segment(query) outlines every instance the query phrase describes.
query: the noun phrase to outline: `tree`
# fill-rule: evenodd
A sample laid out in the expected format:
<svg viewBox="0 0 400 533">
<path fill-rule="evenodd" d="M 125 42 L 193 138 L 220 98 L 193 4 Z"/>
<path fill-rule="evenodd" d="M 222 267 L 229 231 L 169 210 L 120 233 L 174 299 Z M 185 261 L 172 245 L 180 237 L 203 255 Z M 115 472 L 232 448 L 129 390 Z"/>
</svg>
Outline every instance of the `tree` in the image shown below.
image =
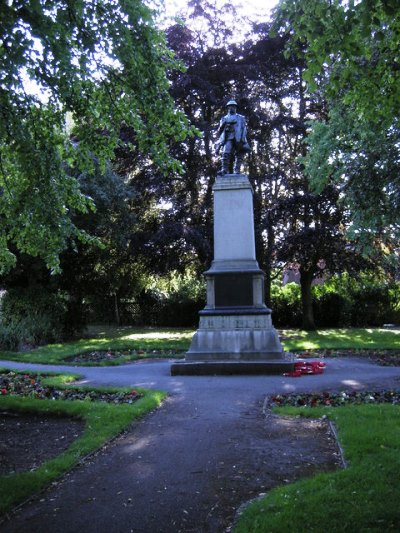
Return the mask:
<svg viewBox="0 0 400 533">
<path fill-rule="evenodd" d="M 185 180 L 179 182 L 175 191 L 179 200 L 176 204 L 172 195 L 173 225 L 178 220 L 185 220 L 186 235 L 194 232 L 196 228 L 210 226 L 210 190 L 217 167 L 212 150 L 212 133 L 221 112 L 221 104 L 234 95 L 248 120 L 249 132 L 253 150 L 247 159 L 249 175 L 254 191 L 257 256 L 266 274 L 266 300 L 270 303 L 270 286 L 278 266 L 296 263 L 300 270 L 303 308 L 303 326 L 309 330 L 315 327 L 313 313 L 311 286 L 313 280 L 328 268 L 331 273 L 350 267 L 349 256 L 356 265 L 353 249 L 348 247 L 343 234 L 345 225 L 344 210 L 335 204 L 339 194 L 334 187 L 329 187 L 318 194 L 312 193 L 298 158 L 306 153 L 307 120 L 324 112 L 324 101 L 318 96 L 312 96 L 307 92 L 303 78 L 304 61 L 297 56 L 284 57 L 287 36 L 270 37 L 270 26 L 265 24 L 255 26 L 249 40 L 223 48 L 211 47 L 203 52 L 189 27 L 177 26 L 168 31 L 171 47 L 189 61 L 187 71 L 173 78 L 172 93 L 178 103 L 203 133 L 202 137 L 182 144 L 180 154 L 186 170 Z"/>
<path fill-rule="evenodd" d="M 294 265 L 299 269 L 301 292 L 303 329 L 315 329 L 311 286 L 314 279 L 327 270 L 331 273 L 343 270 L 357 263 L 353 251 L 347 245 L 344 235 L 346 220 L 344 210 L 337 206 L 338 191 L 332 187 L 325 188 L 318 194 L 312 193 L 298 158 L 306 153 L 307 120 L 324 110 L 323 101 L 307 93 L 303 79 L 304 63 L 300 57 L 284 57 L 285 38 L 269 38 L 268 31 L 252 50 L 250 56 L 263 66 L 253 70 L 258 73 L 258 82 L 263 81 L 251 103 L 258 115 L 252 135 L 258 151 L 251 159 L 250 173 L 253 177 L 256 192 L 255 199 L 258 204 L 258 220 L 264 269 L 267 275 L 267 283 L 271 283 L 272 273 L 280 265 Z"/>
<path fill-rule="evenodd" d="M 253 151 L 248 160 L 249 175 L 254 189 L 257 253 L 261 266 L 266 272 L 267 302 L 273 271 L 279 266 L 296 263 L 300 268 L 305 328 L 315 327 L 312 312 L 311 283 L 325 268 L 333 272 L 346 268 L 350 263 L 345 261 L 351 253 L 343 236 L 345 221 L 343 211 L 335 203 L 338 196 L 332 186 L 316 195 L 311 192 L 298 158 L 306 152 L 307 120 L 326 111 L 320 97 L 307 94 L 303 79 L 304 63 L 300 57 L 284 57 L 286 36 L 269 37 L 269 25 L 258 25 L 247 42 L 221 48 L 215 47 L 211 41 L 204 51 L 204 39 L 199 43 L 190 26 L 179 24 L 167 29 L 168 44 L 187 65 L 186 72 L 171 71 L 171 92 L 178 108 L 182 109 L 203 135 L 171 145 L 171 152 L 183 163 L 184 175 L 172 171 L 163 176 L 143 154 L 126 150 L 124 146 L 117 148 L 114 168 L 127 179 L 135 194 L 134 210 L 138 221 L 130 238 L 131 260 L 138 261 L 149 272 L 164 274 L 175 269 L 182 272 L 189 267 L 198 274 L 209 266 L 212 255 L 212 186 L 218 166 L 213 150 L 213 135 L 226 101 L 233 95 L 239 102 L 241 111 L 248 119 Z M 122 137 L 134 141 L 134 131 L 124 128 Z"/>
<path fill-rule="evenodd" d="M 76 176 L 82 194 L 90 196 L 97 206 L 96 212 L 83 214 L 78 211 L 71 213 L 73 223 L 97 239 L 95 244 L 77 242 L 68 246 L 60 255 L 61 272 L 57 275 L 51 275 L 42 259 L 14 250 L 16 257 L 16 266 L 7 273 L 1 276 L 1 286 L 21 298 L 21 307 L 24 302 L 32 304 L 28 299 L 29 294 L 36 296 L 41 293 L 52 299 L 63 301 L 64 315 L 58 319 L 62 321 L 63 335 L 68 338 L 86 325 L 90 311 L 96 310 L 93 316 L 97 319 L 121 321 L 120 301 L 122 297 L 131 298 L 140 292 L 146 275 L 141 262 L 141 246 L 131 246 L 139 225 L 142 202 L 131 186 L 127 185 L 124 179 L 116 174 L 108 164 L 104 174 L 99 171 L 93 175 L 86 172 Z"/>
<path fill-rule="evenodd" d="M 351 214 L 351 222 L 348 226 L 347 235 L 359 245 L 366 255 L 374 255 L 383 252 L 389 259 L 398 246 L 400 234 L 400 153 L 399 149 L 400 129 L 394 126 L 386 128 L 360 118 L 351 107 L 337 103 L 331 105 L 328 122 L 315 123 L 308 139 L 310 149 L 304 161 L 306 174 L 309 178 L 315 190 L 320 190 L 324 183 L 335 183 L 340 190 L 339 202 L 348 208 Z"/>
<path fill-rule="evenodd" d="M 334 186 L 327 187 L 319 194 L 312 193 L 307 186 L 307 180 L 303 175 L 303 180 L 298 182 L 296 186 L 291 188 L 287 196 L 279 199 L 271 213 L 271 218 L 276 222 L 276 228 L 283 227 L 285 231 L 280 231 L 275 246 L 275 255 L 278 262 L 282 262 L 299 270 L 300 279 L 302 310 L 302 328 L 308 330 L 315 330 L 315 324 L 313 307 L 312 284 L 315 278 L 346 272 L 354 273 L 371 265 L 358 254 L 345 238 L 345 231 L 347 215 L 337 204 L 339 192 Z"/>
<path fill-rule="evenodd" d="M 400 66 L 398 56 L 400 41 L 399 7 L 397 0 L 362 0 L 357 2 L 344 0 L 282 0 L 275 13 L 275 30 L 290 36 L 290 51 L 302 50 L 306 57 L 307 69 L 305 75 L 311 90 L 315 90 L 328 70 L 325 90 L 331 98 L 338 97 L 346 103 L 353 105 L 357 113 L 375 120 L 384 120 L 387 126 L 392 123 L 393 116 L 397 116 L 400 97 Z"/>
<path fill-rule="evenodd" d="M 94 175 L 83 173 L 77 176 L 82 192 L 93 199 L 97 207 L 96 213 L 87 214 L 75 213 L 73 219 L 75 224 L 98 239 L 102 246 L 79 243 L 75 246 L 69 246 L 60 256 L 62 272 L 56 277 L 58 289 L 68 294 L 68 317 L 72 333 L 74 326 L 86 324 L 88 311 L 94 309 L 96 319 L 113 320 L 119 324 L 122 319 L 120 305 L 121 297 L 130 298 L 142 290 L 142 279 L 146 274 L 141 272 L 140 248 L 133 250 L 132 242 L 140 226 L 137 205 L 141 203 L 132 187 L 108 165 L 104 173 L 98 172 Z"/>
<path fill-rule="evenodd" d="M 400 234 L 399 204 L 400 200 L 399 162 L 400 150 L 399 106 L 400 102 L 400 65 L 398 57 L 400 42 L 400 11 L 396 0 L 362 0 L 358 2 L 316 0 L 304 1 L 284 0 L 278 6 L 275 25 L 276 31 L 289 36 L 288 54 L 301 48 L 306 57 L 307 69 L 305 76 L 311 90 L 323 91 L 328 101 L 329 112 L 326 120 L 315 120 L 309 140 L 310 152 L 304 160 L 305 170 L 315 190 L 320 190 L 328 183 L 336 183 L 341 189 L 340 201 L 350 209 L 352 220 L 351 235 L 356 237 L 367 253 L 372 253 L 377 244 L 388 253 L 396 248 Z"/>
<path fill-rule="evenodd" d="M 176 169 L 179 164 L 168 155 L 170 139 L 184 138 L 188 132 L 187 122 L 182 113 L 176 111 L 169 93 L 168 70 L 177 66 L 161 32 L 155 27 L 152 11 L 139 0 L 61 0 L 55 3 L 44 0 L 14 0 L 0 3 L 0 202 L 0 270 L 5 271 L 15 265 L 14 248 L 26 253 L 43 257 L 49 267 L 57 271 L 59 267 L 59 255 L 70 239 L 90 240 L 90 236 L 75 225 L 71 218 L 71 211 L 87 212 L 94 209 L 93 201 L 81 193 L 78 182 L 68 169 L 72 167 L 80 171 L 95 172 L 95 160 L 104 169 L 105 162 L 113 157 L 114 150 L 120 143 L 120 130 L 122 123 L 132 128 L 135 135 L 131 148 L 144 154 L 159 167 Z M 66 116 L 73 125 L 73 142 L 66 126 Z M 35 83 L 35 91 L 30 90 L 29 82 Z"/>
</svg>

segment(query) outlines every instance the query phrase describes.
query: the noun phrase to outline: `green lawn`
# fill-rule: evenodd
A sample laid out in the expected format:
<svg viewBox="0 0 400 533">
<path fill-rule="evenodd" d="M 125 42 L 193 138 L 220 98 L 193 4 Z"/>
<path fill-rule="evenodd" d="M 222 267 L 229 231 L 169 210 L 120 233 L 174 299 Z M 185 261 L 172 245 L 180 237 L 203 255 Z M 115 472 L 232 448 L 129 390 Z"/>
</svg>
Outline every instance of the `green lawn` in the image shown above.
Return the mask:
<svg viewBox="0 0 400 533">
<path fill-rule="evenodd" d="M 15 396 L 0 396 L 0 410 L 7 411 L 74 417 L 85 421 L 85 432 L 71 444 L 67 450 L 55 458 L 44 463 L 37 470 L 15 474 L 0 476 L 0 514 L 6 513 L 14 506 L 41 490 L 74 466 L 84 457 L 100 448 L 108 440 L 117 435 L 135 419 L 144 415 L 159 406 L 165 395 L 162 391 L 137 389 L 141 393 L 142 397 L 131 404 L 118 404 L 77 400 L 70 401 L 37 399 Z M 61 387 L 71 380 L 71 375 L 49 377 L 47 384 Z M 100 391 L 122 391 L 127 389 L 94 389 Z"/>
<path fill-rule="evenodd" d="M 103 327 L 90 328 L 86 337 L 77 341 L 47 345 L 28 352 L 0 352 L 0 359 L 23 362 L 50 364 L 71 364 L 63 360 L 69 356 L 94 351 L 121 350 L 140 350 L 145 353 L 132 355 L 127 358 L 122 358 L 121 362 L 148 357 L 154 357 L 153 350 L 157 351 L 157 357 L 172 357 L 178 351 L 178 357 L 182 357 L 182 351 L 188 348 L 194 331 L 185 329 L 158 329 L 125 327 L 117 328 Z"/>
<path fill-rule="evenodd" d="M 283 330 L 282 335 L 288 338 L 282 342 L 286 350 L 336 349 L 400 349 L 400 329 L 362 328 L 364 329 L 329 329 L 312 332 L 297 330 Z"/>
<path fill-rule="evenodd" d="M 150 357 L 183 357 L 183 351 L 188 349 L 194 331 L 186 329 L 160 329 L 123 327 L 119 328 L 101 327 L 93 327 L 89 329 L 87 337 L 77 341 L 44 346 L 31 351 L 22 353 L 12 352 L 0 352 L 0 359 L 34 363 L 57 364 L 68 364 L 64 359 L 69 356 L 97 350 L 140 350 L 144 353 L 131 355 L 106 363 L 118 364 L 134 359 Z M 374 328 L 367 329 L 337 329 L 321 330 L 317 332 L 309 332 L 298 330 L 281 330 L 285 350 L 334 349 L 400 349 L 400 330 L 390 330 Z"/>
<path fill-rule="evenodd" d="M 326 415 L 335 422 L 348 465 L 347 469 L 327 474 L 323 474 L 272 490 L 269 494 L 246 509 L 235 528 L 235 533 L 267 533 L 352 532 L 373 532 L 400 531 L 400 483 L 400 405 L 383 405 L 352 405 L 334 408 L 287 408 L 277 409 L 277 413 L 315 417 Z"/>
</svg>

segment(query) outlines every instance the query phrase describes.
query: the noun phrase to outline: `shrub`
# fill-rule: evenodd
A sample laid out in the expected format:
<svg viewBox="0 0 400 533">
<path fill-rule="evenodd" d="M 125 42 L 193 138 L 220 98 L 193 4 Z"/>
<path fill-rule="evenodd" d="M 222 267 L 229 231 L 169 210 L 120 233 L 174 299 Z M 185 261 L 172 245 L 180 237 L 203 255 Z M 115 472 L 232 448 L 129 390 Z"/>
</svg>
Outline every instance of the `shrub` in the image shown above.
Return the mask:
<svg viewBox="0 0 400 533">
<path fill-rule="evenodd" d="M 190 273 L 180 274 L 173 272 L 167 276 L 150 279 L 146 288 L 139 291 L 134 295 L 124 298 L 118 299 L 118 315 L 115 311 L 116 302 L 114 297 L 101 296 L 101 298 L 86 300 L 90 321 L 97 323 L 118 323 L 124 325 L 163 327 L 193 327 L 198 325 L 199 318 L 198 313 L 205 305 L 205 281 Z"/>
<path fill-rule="evenodd" d="M 387 320 L 388 311 L 390 310 L 390 300 L 388 287 L 379 285 L 377 286 L 372 286 L 362 287 L 351 295 L 353 300 L 356 305 L 353 304 L 351 321 L 353 326 L 382 326 Z"/>
<path fill-rule="evenodd" d="M 0 349 L 18 350 L 48 343 L 63 339 L 65 334 L 67 306 L 66 301 L 61 295 L 48 292 L 41 288 L 29 289 L 10 289 L 3 297 L 1 303 L 0 326 Z"/>
<path fill-rule="evenodd" d="M 346 326 L 359 327 L 381 326 L 386 323 L 400 323 L 400 283 L 389 283 L 385 280 L 362 274 L 357 278 L 351 277 L 346 273 L 339 276 L 334 276 L 323 285 L 313 287 L 314 301 L 314 309 L 317 327 L 342 327 Z"/>
<path fill-rule="evenodd" d="M 9 325 L 7 326 L 1 323 L 0 324 L 0 349 L 10 351 L 17 351 L 20 343 L 20 334 L 19 329 L 17 325 Z"/>
<path fill-rule="evenodd" d="M 169 327 L 190 327 L 197 326 L 199 320 L 198 313 L 205 305 L 205 285 L 204 281 L 189 275 L 174 275 L 169 283 L 159 284 L 159 286 L 147 291 L 142 297 L 141 308 L 141 312 L 142 316 L 147 317 L 153 320 L 153 325 Z M 154 304 L 149 308 L 148 304 L 151 299 Z"/>
<path fill-rule="evenodd" d="M 343 296 L 335 292 L 325 292 L 315 299 L 313 307 L 316 326 L 319 328 L 330 327 L 345 327 L 351 325 L 351 302 Z"/>
<path fill-rule="evenodd" d="M 300 286 L 293 282 L 283 286 L 273 285 L 271 292 L 271 305 L 273 313 L 273 322 L 275 326 L 282 327 L 300 327 L 302 322 L 301 295 Z"/>
<path fill-rule="evenodd" d="M 400 283 L 390 283 L 386 280 L 364 274 L 360 274 L 357 278 L 345 274 L 333 276 L 321 285 L 316 285 L 312 288 L 315 323 L 318 328 L 341 327 L 380 327 L 386 323 L 400 324 Z M 271 292 L 271 303 L 274 325 L 280 327 L 301 327 L 302 317 L 300 284 L 290 283 L 284 286 L 273 284 Z"/>
</svg>

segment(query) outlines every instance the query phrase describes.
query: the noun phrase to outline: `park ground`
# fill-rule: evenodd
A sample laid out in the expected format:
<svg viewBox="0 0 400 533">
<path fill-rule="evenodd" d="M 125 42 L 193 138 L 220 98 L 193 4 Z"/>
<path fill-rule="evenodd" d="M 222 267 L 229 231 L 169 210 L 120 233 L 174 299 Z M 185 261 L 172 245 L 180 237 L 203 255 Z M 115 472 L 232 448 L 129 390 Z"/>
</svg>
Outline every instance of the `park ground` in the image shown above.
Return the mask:
<svg viewBox="0 0 400 533">
<path fill-rule="evenodd" d="M 292 486 L 292 482 L 302 477 L 335 470 L 341 462 L 340 450 L 329 425 L 322 420 L 315 422 L 302 418 L 282 418 L 264 410 L 267 393 L 276 397 L 278 393 L 296 392 L 296 401 L 308 398 L 305 392 L 322 388 L 333 396 L 334 389 L 381 388 L 398 389 L 399 369 L 395 366 L 396 350 L 389 350 L 389 336 L 395 346 L 398 342 L 397 332 L 378 331 L 375 338 L 375 346 L 370 353 L 381 359 L 381 366 L 367 358 L 366 348 L 360 348 L 360 333 L 356 333 L 352 351 L 353 358 L 338 357 L 337 348 L 329 348 L 328 335 L 319 334 L 328 368 L 324 376 L 305 376 L 298 379 L 278 377 L 210 378 L 184 378 L 184 383 L 168 376 L 169 359 L 140 362 L 112 368 L 74 368 L 75 373 L 86 374 L 86 384 L 156 386 L 168 391 L 169 397 L 162 407 L 141 421 L 129 425 L 125 433 L 77 468 L 15 516 L 5 526 L 7 531 L 23 530 L 34 531 L 43 525 L 43 519 L 61 531 L 73 531 L 84 524 L 71 522 L 71 507 L 79 509 L 80 520 L 95 516 L 102 520 L 101 505 L 110 505 L 115 524 L 120 524 L 115 516 L 125 517 L 135 531 L 171 531 L 179 525 L 176 531 L 222 531 L 232 524 L 240 504 L 277 486 Z M 35 434 L 62 447 L 67 434 L 79 435 L 83 427 L 64 420 L 55 430 L 52 417 L 26 417 L 19 414 L 14 419 L 20 431 L 28 431 L 31 451 L 38 447 L 44 455 L 44 447 L 33 442 Z M 303 355 L 311 355 L 310 348 L 316 341 L 298 332 L 295 340 L 310 343 L 302 345 Z M 356 362 L 347 368 L 355 379 L 344 384 L 343 375 L 348 361 Z M 47 457 L 32 455 L 33 464 L 24 464 L 21 468 L 31 467 Z M 372 331 L 366 331 L 364 338 L 371 348 Z M 165 525 L 154 529 L 155 521 L 164 516 Z M 343 342 L 351 334 L 342 332 L 337 341 Z M 148 506 L 149 516 L 145 519 L 142 512 L 143 504 Z M 101 497 L 92 495 L 96 486 L 101 488 Z M 10 415 L 6 429 L 14 424 Z M 53 437 L 46 438 L 47 431 L 53 431 Z M 49 453 L 58 453 L 54 447 Z"/>
</svg>

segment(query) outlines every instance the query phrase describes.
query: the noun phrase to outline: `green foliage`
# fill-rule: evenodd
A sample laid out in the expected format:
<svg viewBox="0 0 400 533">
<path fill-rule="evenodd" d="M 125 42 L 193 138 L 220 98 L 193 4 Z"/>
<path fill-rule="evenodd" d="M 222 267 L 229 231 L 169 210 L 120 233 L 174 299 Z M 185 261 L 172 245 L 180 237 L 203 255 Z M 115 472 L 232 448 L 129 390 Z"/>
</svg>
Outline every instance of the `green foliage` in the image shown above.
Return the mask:
<svg viewBox="0 0 400 533">
<path fill-rule="evenodd" d="M 344 449 L 345 457 L 349 464 L 348 469 L 326 474 L 321 474 L 289 485 L 276 488 L 265 497 L 248 507 L 240 519 L 235 532 L 264 532 L 353 531 L 382 531 L 397 530 L 400 526 L 400 516 L 396 502 L 400 496 L 397 480 L 400 473 L 399 451 L 400 409 L 398 405 L 355 405 L 335 408 L 279 409 L 279 413 L 306 416 L 314 418 L 326 415 L 334 422 L 338 429 L 340 441 Z"/>
<path fill-rule="evenodd" d="M 399 209 L 400 188 L 399 177 L 399 135 L 400 73 L 398 52 L 400 44 L 400 14 L 398 1 L 364 0 L 357 2 L 317 0 L 282 0 L 276 12 L 275 30 L 285 33 L 289 37 L 287 53 L 299 53 L 306 58 L 307 69 L 304 75 L 311 90 L 324 95 L 328 102 L 329 110 L 325 116 L 315 116 L 309 140 L 310 152 L 304 160 L 306 171 L 315 189 L 320 190 L 331 181 L 340 187 L 342 204 L 350 209 L 353 224 L 350 228 L 350 235 L 357 240 L 367 254 L 372 254 L 377 244 L 388 256 L 396 248 L 400 234 Z"/>
<path fill-rule="evenodd" d="M 360 274 L 356 277 L 345 273 L 328 278 L 323 284 L 312 286 L 313 304 L 316 326 L 320 328 L 351 327 L 380 327 L 386 323 L 400 324 L 400 284 L 395 282 L 389 283 L 385 278 L 381 279 L 377 276 L 365 274 Z M 274 325 L 281 327 L 301 327 L 302 320 L 300 285 L 292 283 L 282 286 L 275 283 L 272 289 L 272 298 L 271 303 Z"/>
<path fill-rule="evenodd" d="M 115 321 L 119 323 L 124 323 L 123 310 L 119 308 L 121 298 L 128 299 L 139 293 L 143 286 L 146 268 L 138 258 L 140 250 L 132 242 L 135 238 L 135 233 L 141 230 L 141 214 L 145 211 L 147 204 L 141 208 L 140 203 L 145 204 L 141 196 L 136 194 L 136 189 L 125 179 L 114 172 L 109 164 L 103 173 L 98 168 L 94 176 L 87 172 L 77 176 L 82 192 L 94 199 L 98 211 L 90 214 L 78 214 L 73 217 L 75 223 L 100 241 L 102 247 L 90 245 L 70 246 L 61 256 L 62 274 L 57 278 L 58 286 L 69 294 L 69 302 L 74 304 L 69 313 L 71 322 L 90 320 L 97 322 Z"/>
<path fill-rule="evenodd" d="M 92 296 L 88 296 L 90 318 L 92 323 L 102 323 L 115 324 L 115 306 L 118 306 L 119 325 L 170 327 L 191 327 L 197 325 L 199 310 L 205 306 L 205 283 L 190 272 L 182 274 L 172 271 L 169 275 L 157 277 L 151 276 L 143 276 L 141 280 L 138 272 L 132 280 L 132 285 L 136 279 L 137 285 L 127 288 L 127 294 L 117 299 L 115 296 L 109 297 L 103 294 L 97 299 Z M 132 291 L 130 296 L 128 290 Z"/>
<path fill-rule="evenodd" d="M 318 327 L 344 327 L 348 326 L 359 327 L 381 326 L 386 323 L 400 323 L 400 284 L 394 282 L 390 283 L 384 279 L 380 280 L 378 277 L 365 274 L 354 277 L 345 274 L 331 278 L 322 285 L 313 287 L 313 292 L 315 299 L 315 312 Z"/>
<path fill-rule="evenodd" d="M 384 120 L 389 126 L 394 116 L 398 116 L 398 108 L 400 100 L 399 65 L 398 51 L 400 44 L 400 22 L 398 1 L 362 0 L 358 2 L 317 0 L 282 0 L 279 5 L 276 14 L 276 28 L 291 35 L 290 45 L 293 52 L 300 48 L 305 51 L 307 63 L 306 75 L 312 90 L 316 89 L 322 73 L 328 71 L 327 91 L 330 96 L 343 98 L 344 103 L 355 105 L 356 113 L 374 120 Z"/>
<path fill-rule="evenodd" d="M 65 0 L 55 3 L 45 1 L 25 2 L 19 0 L 14 2 L 2 2 L 0 6 L 0 106 L 1 110 L 0 133 L 0 274 L 15 264 L 14 248 L 34 256 L 42 256 L 51 269 L 59 270 L 59 254 L 70 239 L 87 241 L 91 238 L 72 223 L 71 216 L 72 211 L 88 212 L 94 208 L 92 200 L 81 193 L 77 181 L 67 170 L 71 167 L 93 172 L 97 160 L 103 169 L 106 161 L 113 157 L 115 148 L 120 144 L 120 129 L 123 124 L 135 131 L 134 143 L 128 143 L 130 148 L 143 153 L 159 167 L 177 170 L 180 165 L 168 155 L 170 139 L 182 140 L 188 132 L 187 122 L 182 113 L 176 111 L 169 93 L 168 70 L 179 67 L 166 45 L 163 34 L 155 27 L 151 10 L 139 0 L 116 1 L 106 0 Z M 65 129 L 66 114 L 73 125 L 73 138 Z"/>
<path fill-rule="evenodd" d="M 48 292 L 39 287 L 35 289 L 11 289 L 2 297 L 0 317 L 0 348 L 4 350 L 17 350 L 26 347 L 30 348 L 38 345 L 47 344 L 63 338 L 66 324 L 67 312 L 66 301 L 62 295 Z"/>
<path fill-rule="evenodd" d="M 275 326 L 283 327 L 300 327 L 302 321 L 301 292 L 300 285 L 292 282 L 280 287 L 277 283 L 272 285 L 271 298 L 271 305 L 273 313 L 273 321 Z"/>
<path fill-rule="evenodd" d="M 20 344 L 21 333 L 17 325 L 4 325 L 2 322 L 0 325 L 0 349 L 7 351 L 17 351 Z"/>
<path fill-rule="evenodd" d="M 338 101 L 330 106 L 329 122 L 314 122 L 308 141 L 310 151 L 303 160 L 306 174 L 314 188 L 318 190 L 331 181 L 341 188 L 341 201 L 351 212 L 352 223 L 348 228 L 348 235 L 357 243 L 361 244 L 365 252 L 371 254 L 375 246 L 380 242 L 386 243 L 386 247 L 379 245 L 380 252 L 389 256 L 400 234 L 399 213 L 400 208 L 399 157 L 398 153 L 400 130 L 395 123 L 387 129 L 382 122 L 372 121 L 357 113 L 353 105 L 343 105 Z"/>
<path fill-rule="evenodd" d="M 191 273 L 181 274 L 174 272 L 169 276 L 156 282 L 153 287 L 152 292 L 155 297 L 156 312 L 154 314 L 154 325 L 161 327 L 192 327 L 197 325 L 198 321 L 198 312 L 205 306 L 205 285 L 204 281 L 197 278 Z"/>
<path fill-rule="evenodd" d="M 314 298 L 313 306 L 316 319 L 316 325 L 318 328 L 333 327 L 343 327 L 352 325 L 351 314 L 351 302 L 344 295 L 328 290 L 326 291 L 317 291 L 319 292 L 318 296 Z M 359 318 L 363 325 L 371 325 L 362 313 Z M 315 296 L 316 291 L 313 292 Z"/>
</svg>

